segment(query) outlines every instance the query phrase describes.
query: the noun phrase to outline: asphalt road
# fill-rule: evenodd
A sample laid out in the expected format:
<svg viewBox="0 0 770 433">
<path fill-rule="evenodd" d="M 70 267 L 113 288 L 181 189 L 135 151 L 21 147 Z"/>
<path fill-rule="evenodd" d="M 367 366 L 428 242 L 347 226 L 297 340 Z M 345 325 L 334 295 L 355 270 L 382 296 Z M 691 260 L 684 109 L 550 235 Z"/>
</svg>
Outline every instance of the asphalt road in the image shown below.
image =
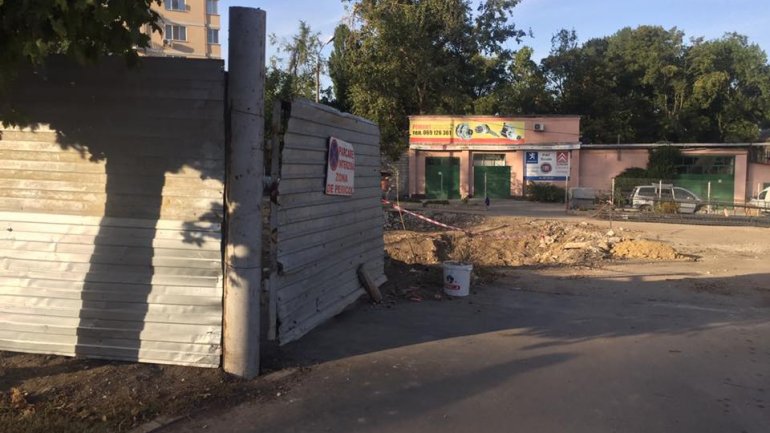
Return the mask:
<svg viewBox="0 0 770 433">
<path fill-rule="evenodd" d="M 770 431 L 770 300 L 766 292 L 750 291 L 757 281 L 770 281 L 766 275 L 724 277 L 709 279 L 701 263 L 661 265 L 627 265 L 591 272 L 519 270 L 492 286 L 476 288 L 475 294 L 461 300 L 398 304 L 390 308 L 359 305 L 284 349 L 283 356 L 313 367 L 293 388 L 267 403 L 248 403 L 224 412 L 203 414 L 167 427 L 163 432 L 523 432 L 634 432 L 761 433 Z M 728 287 L 734 283 L 749 291 L 735 297 L 709 288 Z"/>
</svg>

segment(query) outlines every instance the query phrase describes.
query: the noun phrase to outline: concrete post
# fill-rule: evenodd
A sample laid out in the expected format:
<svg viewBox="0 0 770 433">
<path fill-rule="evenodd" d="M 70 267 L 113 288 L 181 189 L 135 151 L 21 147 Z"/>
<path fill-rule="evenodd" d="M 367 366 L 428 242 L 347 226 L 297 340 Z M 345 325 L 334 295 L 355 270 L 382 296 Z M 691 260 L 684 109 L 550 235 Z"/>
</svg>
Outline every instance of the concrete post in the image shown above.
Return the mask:
<svg viewBox="0 0 770 433">
<path fill-rule="evenodd" d="M 261 209 L 264 169 L 264 97 L 266 14 L 262 10 L 243 7 L 230 7 L 229 45 L 229 68 L 227 105 L 230 116 L 230 145 L 228 159 L 227 191 L 226 198 L 228 220 L 225 259 L 223 363 L 226 372 L 249 379 L 259 373 L 260 318 L 262 214 Z"/>
</svg>

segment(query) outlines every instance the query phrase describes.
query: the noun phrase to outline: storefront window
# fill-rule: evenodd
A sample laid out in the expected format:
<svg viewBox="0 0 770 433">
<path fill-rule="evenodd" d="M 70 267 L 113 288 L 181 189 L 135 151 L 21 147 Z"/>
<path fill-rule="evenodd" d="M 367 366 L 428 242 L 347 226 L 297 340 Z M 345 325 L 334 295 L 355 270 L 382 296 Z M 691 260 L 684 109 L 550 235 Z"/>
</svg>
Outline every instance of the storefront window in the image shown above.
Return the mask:
<svg viewBox="0 0 770 433">
<path fill-rule="evenodd" d="M 473 154 L 473 166 L 505 166 L 505 154 L 485 154 Z"/>
</svg>

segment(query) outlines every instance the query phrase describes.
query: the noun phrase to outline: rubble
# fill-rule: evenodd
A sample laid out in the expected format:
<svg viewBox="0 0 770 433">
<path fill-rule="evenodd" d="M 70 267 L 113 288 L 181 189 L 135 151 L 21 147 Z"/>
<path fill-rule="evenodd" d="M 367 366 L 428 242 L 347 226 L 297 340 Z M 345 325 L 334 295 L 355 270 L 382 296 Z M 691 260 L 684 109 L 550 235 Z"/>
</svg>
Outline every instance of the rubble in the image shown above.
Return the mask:
<svg viewBox="0 0 770 433">
<path fill-rule="evenodd" d="M 622 231 L 623 235 L 619 236 L 612 230 L 608 230 L 583 222 L 577 223 L 500 217 L 484 220 L 480 217 L 473 224 L 471 235 L 459 232 L 433 230 L 420 232 L 412 231 L 392 230 L 385 233 L 385 247 L 389 257 L 407 264 L 435 265 L 448 260 L 468 261 L 478 266 L 503 267 L 540 265 L 596 266 L 603 261 L 619 259 L 638 259 L 673 260 L 683 258 L 672 247 L 664 243 L 634 238 L 628 231 Z M 434 215 L 435 218 L 446 217 L 450 214 Z M 488 227 L 504 225 L 493 230 Z M 458 220 L 451 220 L 453 224 L 458 224 Z M 446 219 L 439 220 L 447 224 Z M 469 220 L 465 220 L 466 228 Z"/>
</svg>

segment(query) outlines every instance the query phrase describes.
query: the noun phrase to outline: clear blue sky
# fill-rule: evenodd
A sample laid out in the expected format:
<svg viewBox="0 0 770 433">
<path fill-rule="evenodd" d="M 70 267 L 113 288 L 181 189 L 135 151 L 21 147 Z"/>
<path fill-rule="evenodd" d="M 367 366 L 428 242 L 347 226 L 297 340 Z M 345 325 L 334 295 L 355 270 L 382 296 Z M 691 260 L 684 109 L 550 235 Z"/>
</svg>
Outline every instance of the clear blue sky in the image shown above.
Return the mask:
<svg viewBox="0 0 770 433">
<path fill-rule="evenodd" d="M 766 52 L 770 52 L 770 0 L 524 0 L 515 8 L 513 20 L 520 28 L 533 30 L 534 38 L 526 38 L 521 44 L 534 47 L 536 60 L 546 56 L 550 48 L 550 39 L 560 28 L 575 29 L 581 42 L 591 38 L 609 35 L 626 26 L 651 25 L 660 25 L 666 28 L 677 27 L 685 32 L 687 38 L 703 36 L 709 39 L 719 37 L 726 32 L 734 31 L 748 36 L 750 41 L 759 45 Z M 244 6 L 261 8 L 267 12 L 267 31 L 282 37 L 288 37 L 296 32 L 299 20 L 305 20 L 314 31 L 320 32 L 324 38 L 331 35 L 336 25 L 346 14 L 343 3 L 339 0 L 221 0 L 222 29 L 220 38 L 222 42 L 223 56 L 227 56 L 227 7 L 232 6 Z M 268 46 L 268 57 L 272 51 Z"/>
</svg>

